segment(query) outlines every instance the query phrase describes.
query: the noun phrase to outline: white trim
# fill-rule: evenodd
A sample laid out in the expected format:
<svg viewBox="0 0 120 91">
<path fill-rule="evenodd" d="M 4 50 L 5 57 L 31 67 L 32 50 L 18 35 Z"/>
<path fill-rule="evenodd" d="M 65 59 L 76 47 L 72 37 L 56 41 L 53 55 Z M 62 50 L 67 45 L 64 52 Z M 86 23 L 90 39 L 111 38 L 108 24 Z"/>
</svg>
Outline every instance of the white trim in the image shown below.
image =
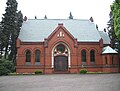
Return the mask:
<svg viewBox="0 0 120 91">
<path fill-rule="evenodd" d="M 52 68 L 54 68 L 54 49 L 55 49 L 57 45 L 62 44 L 67 48 L 68 52 L 68 67 L 70 68 L 71 67 L 70 58 L 70 50 L 68 46 L 64 43 L 62 42 L 57 43 L 53 48 L 52 51 Z"/>
</svg>

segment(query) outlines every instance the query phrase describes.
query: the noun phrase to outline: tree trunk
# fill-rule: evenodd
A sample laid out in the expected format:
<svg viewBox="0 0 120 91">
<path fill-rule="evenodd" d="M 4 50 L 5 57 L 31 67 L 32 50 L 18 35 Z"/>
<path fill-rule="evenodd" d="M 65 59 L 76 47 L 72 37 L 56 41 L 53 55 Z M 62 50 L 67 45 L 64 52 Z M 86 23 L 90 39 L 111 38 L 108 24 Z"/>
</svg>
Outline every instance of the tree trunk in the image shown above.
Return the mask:
<svg viewBox="0 0 120 91">
<path fill-rule="evenodd" d="M 5 53 L 4 58 L 7 59 L 8 51 L 8 42 L 5 48 Z"/>
</svg>

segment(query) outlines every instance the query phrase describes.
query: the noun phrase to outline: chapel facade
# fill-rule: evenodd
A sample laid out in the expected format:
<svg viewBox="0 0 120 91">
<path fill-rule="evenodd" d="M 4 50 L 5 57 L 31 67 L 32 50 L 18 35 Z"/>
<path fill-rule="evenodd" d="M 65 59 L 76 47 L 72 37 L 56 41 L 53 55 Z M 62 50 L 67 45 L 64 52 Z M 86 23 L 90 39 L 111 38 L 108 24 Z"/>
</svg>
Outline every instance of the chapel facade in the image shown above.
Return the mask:
<svg viewBox="0 0 120 91">
<path fill-rule="evenodd" d="M 22 27 L 20 31 L 20 34 L 17 40 L 17 49 L 16 68 L 16 72 L 19 73 L 33 73 L 37 70 L 41 70 L 42 72 L 46 74 L 61 73 L 78 73 L 82 69 L 86 69 L 90 72 L 119 72 L 119 68 L 118 64 L 119 64 L 117 51 L 116 51 L 109 46 L 111 46 L 111 42 L 109 37 L 106 32 L 98 30 L 93 22 L 89 20 L 85 19 L 29 19 L 24 21 Z"/>
</svg>

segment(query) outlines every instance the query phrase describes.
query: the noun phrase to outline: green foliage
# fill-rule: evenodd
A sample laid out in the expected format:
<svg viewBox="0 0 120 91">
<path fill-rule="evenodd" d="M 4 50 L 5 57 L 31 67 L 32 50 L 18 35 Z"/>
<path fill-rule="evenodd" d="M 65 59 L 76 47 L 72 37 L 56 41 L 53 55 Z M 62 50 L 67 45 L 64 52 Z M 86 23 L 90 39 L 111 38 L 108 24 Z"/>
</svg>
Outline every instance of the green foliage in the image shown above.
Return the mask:
<svg viewBox="0 0 120 91">
<path fill-rule="evenodd" d="M 119 58 L 119 66 L 120 64 L 120 0 L 115 0 L 113 4 L 111 5 L 111 9 L 113 21 L 113 27 L 115 28 L 113 28 L 116 35 L 119 40 L 118 41 L 118 46 L 117 46 Z"/>
<path fill-rule="evenodd" d="M 119 40 L 116 35 L 114 29 L 114 24 L 113 15 L 111 11 L 109 15 L 110 21 L 109 19 L 107 26 L 108 24 L 107 30 L 108 28 L 108 33 L 112 43 L 112 46 L 113 48 L 118 50 L 120 45 L 119 42 Z"/>
<path fill-rule="evenodd" d="M 0 59 L 0 77 L 2 75 L 6 75 L 10 73 L 15 71 L 15 67 L 13 63 L 11 61 L 4 59 Z"/>
<path fill-rule="evenodd" d="M 86 74 L 87 72 L 87 70 L 85 69 L 81 69 L 79 73 L 82 74 Z"/>
<path fill-rule="evenodd" d="M 120 0 L 115 0 L 113 4 L 111 6 L 111 10 L 113 14 L 114 25 L 114 29 L 115 33 L 120 40 Z"/>
<path fill-rule="evenodd" d="M 41 70 L 37 70 L 36 69 L 35 74 L 42 74 L 42 71 Z"/>
<path fill-rule="evenodd" d="M 16 0 L 7 0 L 6 6 L 7 4 L 7 6 L 5 10 L 6 11 L 2 18 L 1 25 L 2 28 L 0 32 L 1 33 L 0 40 L 0 48 L 1 50 L 5 49 L 5 53 L 4 57 L 6 60 L 6 57 L 8 54 L 9 60 L 15 60 L 16 54 L 17 53 L 16 46 L 16 40 L 18 36 L 22 25 L 23 20 L 22 16 L 23 18 L 21 11 L 17 11 L 17 8 L 18 4 Z"/>
</svg>

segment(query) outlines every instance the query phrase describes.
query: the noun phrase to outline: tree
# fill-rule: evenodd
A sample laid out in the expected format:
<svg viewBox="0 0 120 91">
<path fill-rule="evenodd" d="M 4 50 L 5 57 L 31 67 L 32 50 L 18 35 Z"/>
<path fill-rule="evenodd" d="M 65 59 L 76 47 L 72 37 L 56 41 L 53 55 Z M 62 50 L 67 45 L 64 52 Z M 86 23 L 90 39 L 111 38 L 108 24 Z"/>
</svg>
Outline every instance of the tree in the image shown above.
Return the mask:
<svg viewBox="0 0 120 91">
<path fill-rule="evenodd" d="M 116 35 L 118 39 L 119 39 L 117 43 L 118 46 L 117 46 L 119 58 L 119 67 L 120 65 L 120 0 L 115 0 L 113 4 L 112 3 L 111 7 L 112 21 L 110 21 L 114 23 L 111 23 L 113 27 L 112 26 L 112 30 L 115 30 L 111 32 L 114 33 L 116 34 L 112 37 L 116 39 L 115 37 Z"/>
<path fill-rule="evenodd" d="M 16 41 L 18 37 L 22 24 L 23 20 L 23 16 L 20 10 L 17 14 L 17 21 L 15 26 L 15 30 L 12 32 L 11 37 L 10 47 L 9 51 L 10 49 L 9 60 L 11 60 L 15 61 L 17 52 L 16 43 Z"/>
<path fill-rule="evenodd" d="M 110 38 L 112 43 L 112 47 L 118 51 L 118 54 L 120 54 L 120 41 L 117 37 L 114 30 L 114 24 L 113 15 L 111 11 L 109 15 L 110 19 L 110 21 L 109 19 L 107 26 L 108 24 L 107 30 L 108 28 L 108 34 Z M 120 55 L 119 56 L 120 58 Z"/>
<path fill-rule="evenodd" d="M 119 41 L 115 33 L 114 28 L 114 24 L 113 15 L 111 11 L 109 15 L 110 21 L 109 19 L 107 26 L 108 24 L 107 30 L 108 28 L 108 34 L 110 38 L 112 43 L 112 47 L 115 49 L 118 49 L 119 43 Z"/>
<path fill-rule="evenodd" d="M 70 11 L 70 14 L 69 19 L 73 19 L 72 13 Z"/>
<path fill-rule="evenodd" d="M 15 60 L 16 50 L 16 40 L 18 36 L 22 25 L 23 19 L 23 17 L 21 11 L 18 12 L 17 10 L 17 6 L 18 4 L 16 0 L 8 0 L 6 4 L 7 4 L 7 6 L 5 10 L 6 12 L 7 13 L 3 14 L 3 16 L 1 24 L 2 28 L 2 32 L 3 36 L 4 36 L 6 37 L 3 44 L 4 44 L 5 52 L 5 57 L 4 55 L 5 59 L 7 55 L 9 58 L 9 60 Z"/>
<path fill-rule="evenodd" d="M 2 58 L 3 53 L 5 46 L 6 40 L 7 38 L 4 32 L 3 33 L 3 29 L 1 23 L 0 24 L 0 58 Z"/>
<path fill-rule="evenodd" d="M 2 56 L 2 31 L 1 22 L 0 25 L 0 59 Z"/>
<path fill-rule="evenodd" d="M 113 16 L 114 26 L 114 30 L 116 35 L 120 40 L 120 0 L 115 0 L 113 4 L 111 5 L 111 9 Z"/>
</svg>

